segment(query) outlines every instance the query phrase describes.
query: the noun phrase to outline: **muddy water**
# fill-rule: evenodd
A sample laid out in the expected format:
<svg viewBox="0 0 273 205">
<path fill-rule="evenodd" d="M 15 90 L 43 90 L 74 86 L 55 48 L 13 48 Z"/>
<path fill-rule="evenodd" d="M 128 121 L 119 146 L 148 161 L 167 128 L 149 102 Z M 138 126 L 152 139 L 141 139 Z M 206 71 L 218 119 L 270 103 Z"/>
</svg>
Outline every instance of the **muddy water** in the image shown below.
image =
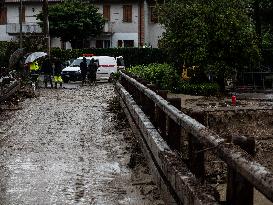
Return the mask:
<svg viewBox="0 0 273 205">
<path fill-rule="evenodd" d="M 0 205 L 13 204 L 97 204 L 101 205 L 130 204 L 162 204 L 161 200 L 155 201 L 152 196 L 143 195 L 143 191 L 136 187 L 132 181 L 134 174 L 127 166 L 130 156 L 129 146 L 123 139 L 123 133 L 114 129 L 113 114 L 107 111 L 108 102 L 114 95 L 113 84 L 102 84 L 92 87 L 80 87 L 75 84 L 65 89 L 41 89 L 39 98 L 28 99 L 21 105 L 22 109 L 14 112 L 12 117 L 1 122 L 0 127 Z M 139 181 L 151 180 L 148 175 L 143 178 L 139 177 Z"/>
</svg>

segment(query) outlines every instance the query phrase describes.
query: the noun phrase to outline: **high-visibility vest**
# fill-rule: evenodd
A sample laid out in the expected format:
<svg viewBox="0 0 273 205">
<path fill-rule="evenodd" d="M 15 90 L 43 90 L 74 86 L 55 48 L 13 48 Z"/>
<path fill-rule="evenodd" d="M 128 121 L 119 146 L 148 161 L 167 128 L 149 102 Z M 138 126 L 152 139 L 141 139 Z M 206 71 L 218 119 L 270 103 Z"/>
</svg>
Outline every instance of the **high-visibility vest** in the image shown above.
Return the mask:
<svg viewBox="0 0 273 205">
<path fill-rule="evenodd" d="M 30 64 L 30 69 L 31 71 L 35 71 L 39 70 L 39 66 L 37 61 L 33 62 Z"/>
</svg>

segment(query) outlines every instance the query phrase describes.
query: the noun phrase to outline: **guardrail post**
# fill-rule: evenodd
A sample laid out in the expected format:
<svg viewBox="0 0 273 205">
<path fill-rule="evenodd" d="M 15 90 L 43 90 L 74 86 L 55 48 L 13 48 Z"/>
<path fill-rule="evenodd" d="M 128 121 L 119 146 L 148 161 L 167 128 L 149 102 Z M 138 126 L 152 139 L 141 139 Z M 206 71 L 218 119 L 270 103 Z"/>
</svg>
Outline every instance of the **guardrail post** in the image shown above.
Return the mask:
<svg viewBox="0 0 273 205">
<path fill-rule="evenodd" d="M 164 138 L 162 139 L 166 140 L 166 115 L 164 111 L 162 111 L 162 109 L 157 106 L 155 106 L 155 127 L 159 129 L 160 135 Z M 167 99 L 167 95 L 168 91 L 166 90 L 157 90 L 157 94 L 161 96 L 162 98 L 166 100 Z"/>
<path fill-rule="evenodd" d="M 230 167 L 228 169 L 227 194 L 226 199 L 228 205 L 242 205 L 240 204 L 249 205 L 253 205 L 253 185 L 243 177 L 235 170 Z M 255 152 L 255 141 L 254 137 L 237 136 L 233 136 L 232 139 L 233 143 L 240 146 L 243 149 L 249 154 L 253 156 L 254 156 Z"/>
<path fill-rule="evenodd" d="M 151 98 L 147 96 L 146 95 L 147 113 L 150 118 L 150 120 L 154 125 L 155 123 L 155 104 Z M 158 87 L 154 84 L 147 84 L 147 88 L 149 88 L 149 89 L 154 91 L 155 92 L 157 88 Z"/>
<path fill-rule="evenodd" d="M 168 135 L 166 140 L 170 147 L 175 149 L 179 151 L 180 151 L 181 147 L 181 128 L 175 121 L 168 117 L 167 123 L 167 131 Z M 181 110 L 181 98 L 171 98 L 167 100 L 175 107 L 180 110 Z"/>
<path fill-rule="evenodd" d="M 188 141 L 189 151 L 189 168 L 197 178 L 199 178 L 203 183 L 204 181 L 205 172 L 204 159 L 204 149 L 203 145 L 199 142 L 197 138 L 191 134 L 189 134 L 188 137 L 189 137 Z"/>
</svg>

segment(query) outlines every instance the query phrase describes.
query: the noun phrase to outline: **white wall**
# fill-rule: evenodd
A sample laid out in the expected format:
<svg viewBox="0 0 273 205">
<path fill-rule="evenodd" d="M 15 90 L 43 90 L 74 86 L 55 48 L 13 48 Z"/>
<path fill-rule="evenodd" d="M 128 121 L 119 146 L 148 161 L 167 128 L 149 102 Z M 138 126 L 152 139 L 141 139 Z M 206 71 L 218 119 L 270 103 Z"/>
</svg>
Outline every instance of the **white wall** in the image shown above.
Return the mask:
<svg viewBox="0 0 273 205">
<path fill-rule="evenodd" d="M 138 4 L 136 3 L 127 3 L 128 5 L 132 5 L 132 22 L 128 23 L 124 22 L 123 24 L 123 6 L 125 3 L 124 4 L 120 3 L 121 4 L 111 4 L 110 9 L 110 22 L 112 26 L 112 32 L 116 32 L 121 33 L 123 32 L 128 33 L 137 33 L 138 31 Z M 103 5 L 97 5 L 100 13 L 103 13 Z"/>
<path fill-rule="evenodd" d="M 0 25 L 0 41 L 8 41 L 12 40 L 12 37 L 7 34 L 6 31 L 6 25 Z"/>
<path fill-rule="evenodd" d="M 28 22 L 37 22 L 36 18 L 36 14 L 37 16 L 42 10 L 42 9 L 41 5 L 25 5 L 25 20 L 26 24 Z"/>
<path fill-rule="evenodd" d="M 132 22 L 126 23 L 128 22 L 123 22 L 123 6 L 127 3 L 111 4 L 110 7 L 110 21 L 109 21 L 111 29 L 110 30 L 112 33 L 112 37 L 101 37 L 97 39 L 104 40 L 110 40 L 111 42 L 111 46 L 113 47 L 117 47 L 118 43 L 117 45 L 118 40 L 134 40 L 134 46 L 137 47 L 138 45 L 138 37 L 139 21 L 139 17 L 138 4 L 136 3 L 131 3 L 131 2 L 126 4 L 132 5 Z M 100 13 L 103 13 L 103 5 L 101 4 L 102 5 L 97 5 Z M 95 47 L 95 41 L 91 42 L 91 47 Z"/>
<path fill-rule="evenodd" d="M 147 41 L 149 45 L 150 45 L 154 48 L 157 48 L 158 46 L 158 40 L 162 37 L 162 33 L 165 31 L 160 24 L 158 24 L 150 23 L 149 26 L 149 31 L 151 32 L 148 32 L 148 37 Z"/>
<path fill-rule="evenodd" d="M 19 12 L 18 5 L 8 5 L 7 8 L 7 23 L 19 23 Z"/>
</svg>

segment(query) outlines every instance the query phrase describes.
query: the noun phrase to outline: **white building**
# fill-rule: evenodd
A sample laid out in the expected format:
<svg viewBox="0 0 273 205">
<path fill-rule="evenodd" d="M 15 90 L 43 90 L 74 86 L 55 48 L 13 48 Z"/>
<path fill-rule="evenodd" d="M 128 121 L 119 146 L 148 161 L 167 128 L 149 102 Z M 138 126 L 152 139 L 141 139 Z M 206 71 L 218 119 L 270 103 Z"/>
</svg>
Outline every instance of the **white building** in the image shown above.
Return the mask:
<svg viewBox="0 0 273 205">
<path fill-rule="evenodd" d="M 140 47 L 144 45 L 156 47 L 163 31 L 162 27 L 157 23 L 157 19 L 153 12 L 154 7 L 154 3 L 149 2 L 146 0 L 138 1 L 140 0 L 129 0 L 124 3 L 126 1 L 118 0 L 111 0 L 105 1 L 95 0 L 94 4 L 99 8 L 99 12 L 107 19 L 101 36 L 94 38 L 89 38 L 89 42 L 85 43 L 85 47 L 105 48 L 110 47 Z M 0 41 L 9 41 L 19 36 L 20 32 L 19 16 L 20 12 L 20 0 L 3 0 L 4 2 L 0 4 Z M 36 15 L 41 12 L 43 0 L 22 0 L 22 29 L 23 33 L 30 33 L 34 35 L 42 35 L 42 30 L 38 24 L 37 25 Z M 53 38 L 51 40 L 51 47 L 57 47 L 70 48 L 70 43 L 61 43 L 59 39 Z M 62 0 L 48 0 L 49 4 L 59 3 Z"/>
</svg>

